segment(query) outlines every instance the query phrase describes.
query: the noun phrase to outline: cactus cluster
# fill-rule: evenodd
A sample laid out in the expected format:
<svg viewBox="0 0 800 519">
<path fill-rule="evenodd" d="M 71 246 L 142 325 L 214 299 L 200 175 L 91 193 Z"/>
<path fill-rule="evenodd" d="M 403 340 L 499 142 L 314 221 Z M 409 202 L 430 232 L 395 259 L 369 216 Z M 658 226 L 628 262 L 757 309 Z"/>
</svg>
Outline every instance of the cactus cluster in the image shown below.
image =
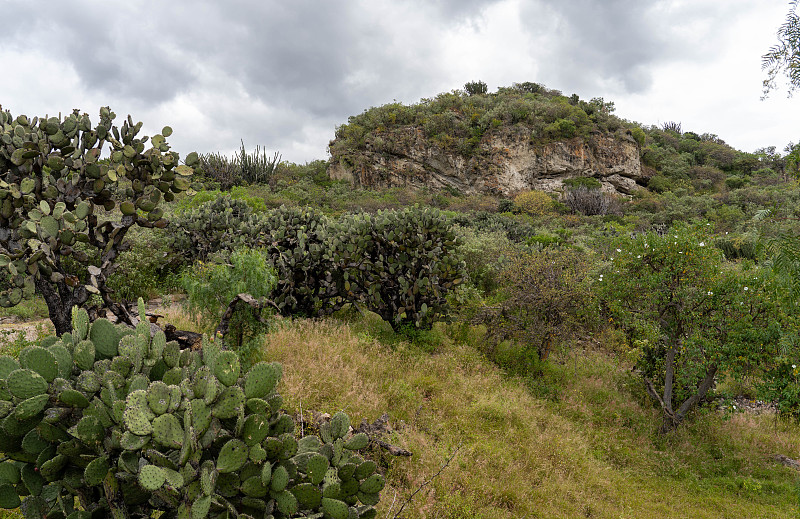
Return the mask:
<svg viewBox="0 0 800 519">
<path fill-rule="evenodd" d="M 375 215 L 353 215 L 338 222 L 334 240 L 329 249 L 333 264 L 338 291 L 345 299 L 363 302 L 365 306 L 379 315 L 396 329 L 409 324 L 417 328 L 430 328 L 433 322 L 447 316 L 446 294 L 464 281 L 464 263 L 456 253 L 458 245 L 453 227 L 437 209 L 414 206 L 401 210 L 382 211 Z"/>
<path fill-rule="evenodd" d="M 28 118 L 24 115 L 14 116 L 0 109 L 0 269 L 6 270 L 12 286 L 0 293 L 0 306 L 14 306 L 37 287 L 45 298 L 58 334 L 68 331 L 71 306 L 85 303 L 91 293 L 100 294 L 110 303 L 104 281 L 112 270 L 117 255 L 125 249 L 124 237 L 130 226 L 165 227 L 167 223 L 159 206 L 162 200 L 171 201 L 175 194 L 190 188 L 191 165 L 197 162 L 197 154 L 187 155 L 185 166 L 179 163 L 179 155 L 171 150 L 165 139 L 173 132 L 168 126 L 152 137 L 138 137 L 142 122 L 134 123 L 130 115 L 119 128 L 112 123 L 116 115 L 106 107 L 100 109 L 100 122 L 93 127 L 88 116 L 76 110 L 65 117 Z M 123 215 L 120 221 L 103 220 L 97 206 L 111 211 L 116 205 L 113 195 L 124 198 L 119 207 Z M 76 262 L 85 268 L 70 271 L 69 265 Z M 109 144 L 110 154 L 103 158 L 105 144 Z"/>
<path fill-rule="evenodd" d="M 217 342 L 204 341 L 202 350 L 182 350 L 143 322 L 135 330 L 100 319 L 90 323 L 85 310 L 75 309 L 72 332 L 42 340 L 40 345 L 24 348 L 18 359 L 0 355 L 0 449 L 8 459 L 0 463 L 0 508 L 21 508 L 29 518 L 150 517 L 154 510 L 163 511 L 163 518 L 201 519 L 207 517 L 273 518 L 306 517 L 345 519 L 372 518 L 385 479 L 375 472 L 375 463 L 361 458 L 356 452 L 366 447 L 369 439 L 362 433 L 351 434 L 347 415 L 339 413 L 314 436 L 294 437 L 294 421 L 281 411 L 282 398 L 275 390 L 282 374 L 279 364 L 260 362 L 243 373 L 236 354 L 220 349 Z"/>
<path fill-rule="evenodd" d="M 227 196 L 220 196 L 214 200 L 192 209 L 177 217 L 171 224 L 175 238 L 174 248 L 188 260 L 205 260 L 209 255 L 223 249 L 232 250 L 242 247 L 254 248 L 264 245 L 266 239 L 264 218 L 260 214 L 254 213 L 245 201 Z"/>
<path fill-rule="evenodd" d="M 203 205 L 176 224 L 177 248 L 189 252 L 190 257 L 202 256 L 226 247 L 265 247 L 280 279 L 272 298 L 285 315 L 317 316 L 335 311 L 348 303 L 357 303 L 379 314 L 394 327 L 409 325 L 424 329 L 447 314 L 446 295 L 464 279 L 463 262 L 457 257 L 457 239 L 450 223 L 437 209 L 413 207 L 398 211 L 384 211 L 374 215 L 362 214 L 347 215 L 337 220 L 330 220 L 313 208 L 280 208 L 261 214 L 253 214 L 245 203 L 225 196 Z"/>
</svg>

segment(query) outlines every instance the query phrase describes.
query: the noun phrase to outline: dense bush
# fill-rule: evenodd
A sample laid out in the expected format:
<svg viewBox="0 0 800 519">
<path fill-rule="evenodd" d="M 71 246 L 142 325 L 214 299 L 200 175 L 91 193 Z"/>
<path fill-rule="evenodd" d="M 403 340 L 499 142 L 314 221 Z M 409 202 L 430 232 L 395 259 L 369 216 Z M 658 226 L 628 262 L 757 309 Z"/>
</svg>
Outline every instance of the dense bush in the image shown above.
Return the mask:
<svg viewBox="0 0 800 519">
<path fill-rule="evenodd" d="M 92 517 L 149 518 L 160 511 L 163 518 L 240 517 L 266 518 L 313 516 L 373 518 L 384 479 L 375 473 L 376 464 L 355 454 L 370 441 L 363 433 L 350 436 L 348 416 L 338 412 L 317 436 L 294 437 L 294 421 L 281 411 L 282 398 L 275 390 L 281 375 L 281 365 L 262 362 L 243 373 L 236 353 L 219 349 L 218 343 L 205 341 L 202 351 L 180 350 L 176 342 L 167 342 L 162 331 L 152 336 L 145 320 L 136 329 L 118 328 L 103 318 L 91 324 L 83 310 L 75 312 L 72 332 L 23 349 L 18 359 L 0 355 L 4 388 L 0 398 L 5 413 L 0 449 L 6 457 L 0 465 L 0 508 L 21 507 L 27 517 L 88 519 Z"/>
<path fill-rule="evenodd" d="M 555 208 L 554 201 L 546 192 L 533 190 L 523 192 L 517 195 L 514 199 L 514 207 L 517 212 L 537 217 L 553 213 Z"/>
<path fill-rule="evenodd" d="M 498 306 L 484 308 L 476 317 L 474 322 L 486 325 L 487 333 L 486 351 L 491 358 L 513 371 L 521 373 L 535 373 L 539 362 L 547 359 L 557 343 L 576 333 L 581 327 L 582 314 L 590 305 L 591 296 L 586 278 L 589 265 L 584 255 L 574 250 L 553 250 L 547 249 L 541 252 L 516 253 L 510 258 L 502 274 L 503 284 L 500 290 L 505 298 Z"/>
<path fill-rule="evenodd" d="M 597 188 L 591 188 L 584 185 L 580 185 L 576 187 L 568 189 L 562 196 L 562 203 L 568 207 L 572 212 L 587 215 L 604 215 L 610 212 L 613 201 L 612 197 L 601 190 Z"/>
<path fill-rule="evenodd" d="M 451 224 L 437 209 L 423 209 L 416 206 L 402 211 L 387 211 L 372 215 L 354 215 L 340 220 L 329 234 L 329 253 L 332 259 L 331 273 L 341 301 L 362 303 L 397 329 L 408 326 L 424 329 L 429 329 L 435 320 L 446 317 L 448 313 L 447 294 L 464 282 L 463 261 L 457 256 L 458 240 Z"/>
<path fill-rule="evenodd" d="M 262 214 L 254 213 L 246 201 L 225 195 L 194 208 L 190 208 L 175 218 L 170 225 L 174 238 L 174 248 L 189 261 L 197 259 L 204 260 L 208 255 L 221 250 L 233 250 L 240 247 L 256 248 L 265 244 L 266 233 L 264 227 L 265 218 Z"/>
<path fill-rule="evenodd" d="M 268 213 L 263 225 L 267 234 L 266 249 L 269 258 L 277 273 L 277 285 L 272 298 L 284 315 L 293 315 L 316 316 L 326 311 L 332 297 L 336 295 L 333 289 L 332 276 L 329 271 L 331 267 L 329 256 L 331 252 L 327 218 L 320 212 L 312 208 L 287 208 L 283 206 Z"/>
</svg>

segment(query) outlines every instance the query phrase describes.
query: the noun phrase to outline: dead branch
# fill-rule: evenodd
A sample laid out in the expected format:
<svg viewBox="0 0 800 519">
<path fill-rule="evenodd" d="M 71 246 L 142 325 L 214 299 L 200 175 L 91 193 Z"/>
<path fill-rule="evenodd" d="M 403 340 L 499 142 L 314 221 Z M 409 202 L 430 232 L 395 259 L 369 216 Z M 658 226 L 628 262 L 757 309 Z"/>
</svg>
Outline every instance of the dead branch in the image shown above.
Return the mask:
<svg viewBox="0 0 800 519">
<path fill-rule="evenodd" d="M 439 476 L 455 457 L 462 445 L 460 442 L 451 455 L 445 462 L 441 467 L 438 472 L 429 479 L 421 484 L 411 495 L 403 504 L 398 511 L 393 517 L 393 519 L 399 519 L 402 511 L 406 505 L 411 503 L 416 494 L 420 492 L 423 488 L 432 482 L 435 478 Z"/>
</svg>

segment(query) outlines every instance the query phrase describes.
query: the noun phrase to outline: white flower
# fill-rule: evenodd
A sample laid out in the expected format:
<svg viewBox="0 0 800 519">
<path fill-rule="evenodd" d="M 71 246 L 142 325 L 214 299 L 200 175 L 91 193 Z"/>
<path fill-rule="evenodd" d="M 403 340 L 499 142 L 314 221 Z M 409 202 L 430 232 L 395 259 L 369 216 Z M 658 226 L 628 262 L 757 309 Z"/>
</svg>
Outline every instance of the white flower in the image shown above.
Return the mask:
<svg viewBox="0 0 800 519">
<path fill-rule="evenodd" d="M 705 245 L 705 243 L 704 242 L 700 242 L 699 245 L 700 247 L 704 247 Z"/>
<path fill-rule="evenodd" d="M 622 252 L 621 249 L 617 248 L 616 251 L 617 252 L 619 253 Z"/>
<path fill-rule="evenodd" d="M 648 244 L 646 242 L 644 245 L 645 248 L 648 248 Z"/>
<path fill-rule="evenodd" d="M 746 285 L 744 288 L 744 291 L 748 291 L 749 289 Z"/>
<path fill-rule="evenodd" d="M 734 405 L 732 406 L 733 410 L 736 410 L 736 405 Z"/>
<path fill-rule="evenodd" d="M 793 369 L 796 369 L 797 366 L 794 364 L 792 366 Z"/>
<path fill-rule="evenodd" d="M 637 255 L 637 259 L 640 259 L 641 257 L 641 255 Z"/>
<path fill-rule="evenodd" d="M 713 292 L 712 291 L 708 291 L 707 295 L 709 296 L 713 296 Z"/>
</svg>

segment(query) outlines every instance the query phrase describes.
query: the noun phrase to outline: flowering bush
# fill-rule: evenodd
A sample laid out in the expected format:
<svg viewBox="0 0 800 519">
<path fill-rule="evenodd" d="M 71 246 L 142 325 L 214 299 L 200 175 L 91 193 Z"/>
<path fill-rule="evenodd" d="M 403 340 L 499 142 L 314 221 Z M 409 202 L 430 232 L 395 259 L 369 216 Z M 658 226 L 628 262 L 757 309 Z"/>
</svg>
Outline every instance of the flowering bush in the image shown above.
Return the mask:
<svg viewBox="0 0 800 519">
<path fill-rule="evenodd" d="M 725 262 L 721 251 L 710 245 L 709 236 L 687 226 L 677 226 L 661 236 L 653 233 L 618 239 L 608 259 L 608 267 L 598 280 L 599 290 L 610 320 L 618 323 L 642 346 L 638 366 L 649 393 L 663 409 L 662 433 L 671 430 L 683 421 L 687 415 L 710 391 L 717 375 L 724 373 L 735 376 L 762 375 L 774 366 L 782 334 L 782 323 L 786 318 L 781 314 L 776 284 L 770 273 L 758 269 L 740 270 Z"/>
</svg>

